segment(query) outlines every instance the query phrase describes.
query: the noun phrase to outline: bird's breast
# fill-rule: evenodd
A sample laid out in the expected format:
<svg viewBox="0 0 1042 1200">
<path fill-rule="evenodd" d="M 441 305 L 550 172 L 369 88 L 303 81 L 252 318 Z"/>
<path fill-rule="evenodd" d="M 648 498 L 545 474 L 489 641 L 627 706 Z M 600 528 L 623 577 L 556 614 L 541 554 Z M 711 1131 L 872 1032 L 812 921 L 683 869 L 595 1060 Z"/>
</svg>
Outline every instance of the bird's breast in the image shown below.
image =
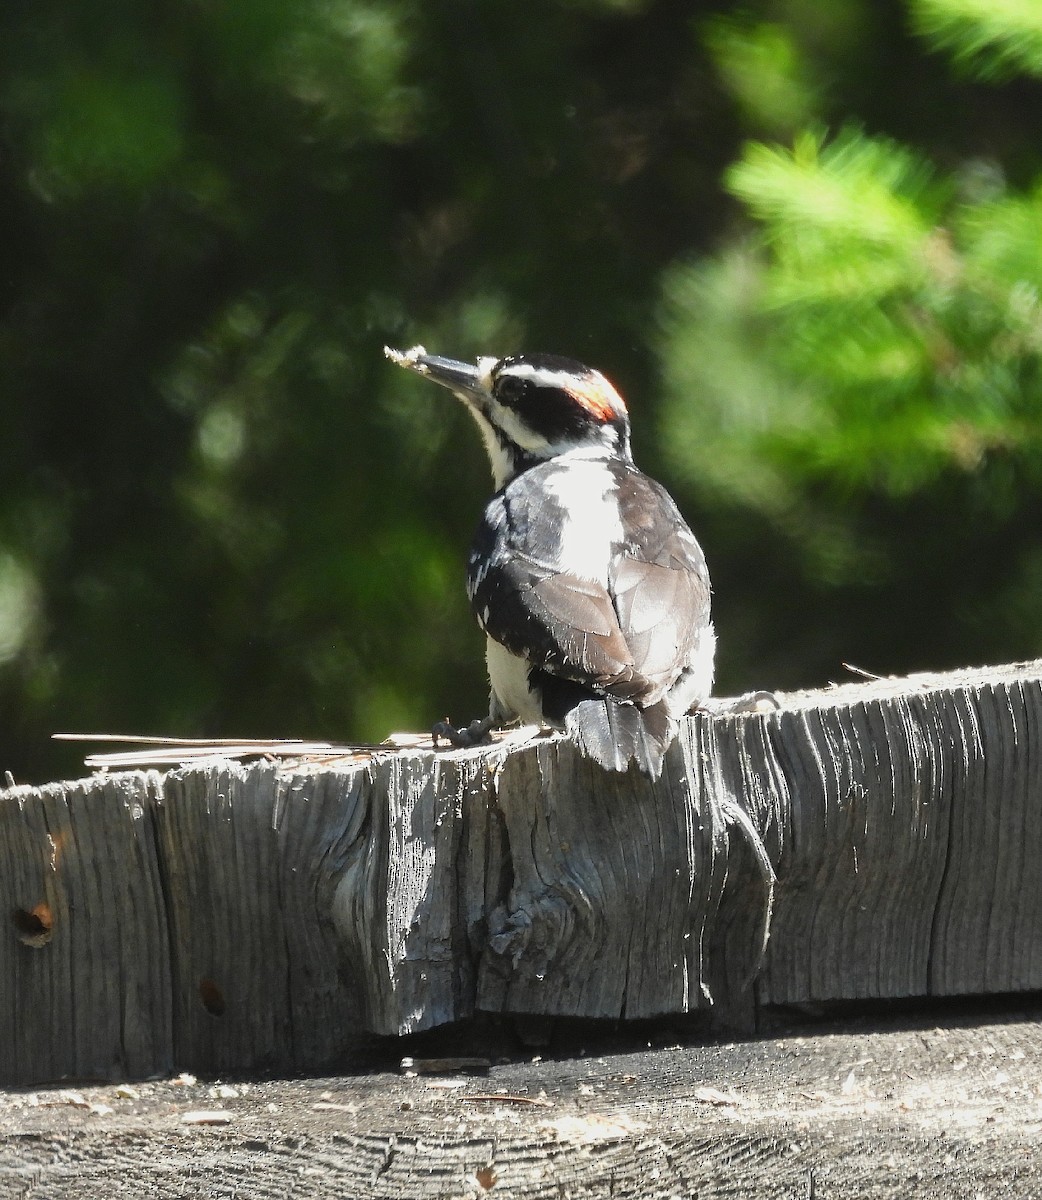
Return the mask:
<svg viewBox="0 0 1042 1200">
<path fill-rule="evenodd" d="M 491 687 L 506 717 L 519 717 L 523 724 L 543 724 L 541 698 L 538 692 L 532 688 L 530 681 L 531 665 L 527 659 L 512 653 L 492 638 L 487 638 L 486 661 Z"/>
</svg>

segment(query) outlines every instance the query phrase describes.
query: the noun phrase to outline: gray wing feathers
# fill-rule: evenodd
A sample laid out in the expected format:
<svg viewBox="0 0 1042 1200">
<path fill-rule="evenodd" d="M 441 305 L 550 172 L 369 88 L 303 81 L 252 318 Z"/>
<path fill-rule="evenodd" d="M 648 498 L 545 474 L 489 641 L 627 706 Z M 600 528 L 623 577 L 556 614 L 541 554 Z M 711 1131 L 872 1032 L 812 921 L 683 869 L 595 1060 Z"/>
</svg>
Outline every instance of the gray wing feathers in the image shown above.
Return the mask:
<svg viewBox="0 0 1042 1200">
<path fill-rule="evenodd" d="M 704 620 L 704 607 L 700 602 L 705 589 L 698 576 L 688 571 L 624 557 L 617 567 L 615 579 L 615 605 L 621 630 L 629 648 L 637 671 L 648 681 L 648 703 L 654 703 L 669 687 L 685 664 L 691 644 Z"/>
</svg>

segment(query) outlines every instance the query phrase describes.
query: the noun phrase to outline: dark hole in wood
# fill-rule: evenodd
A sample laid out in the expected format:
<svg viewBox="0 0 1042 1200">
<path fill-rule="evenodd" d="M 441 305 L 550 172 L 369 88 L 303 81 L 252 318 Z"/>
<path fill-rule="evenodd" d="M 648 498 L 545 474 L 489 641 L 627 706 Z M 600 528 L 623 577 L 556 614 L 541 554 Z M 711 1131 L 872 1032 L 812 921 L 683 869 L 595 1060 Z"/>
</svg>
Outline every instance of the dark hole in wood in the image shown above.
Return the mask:
<svg viewBox="0 0 1042 1200">
<path fill-rule="evenodd" d="M 24 944 L 34 948 L 39 948 L 47 944 L 53 936 L 53 917 L 49 904 L 42 902 L 29 909 L 14 908 L 12 918 L 18 939 Z"/>
<path fill-rule="evenodd" d="M 222 1016 L 225 1011 L 225 1001 L 222 993 L 212 979 L 205 978 L 200 981 L 199 990 L 200 997 L 205 1008 L 211 1015 Z"/>
</svg>

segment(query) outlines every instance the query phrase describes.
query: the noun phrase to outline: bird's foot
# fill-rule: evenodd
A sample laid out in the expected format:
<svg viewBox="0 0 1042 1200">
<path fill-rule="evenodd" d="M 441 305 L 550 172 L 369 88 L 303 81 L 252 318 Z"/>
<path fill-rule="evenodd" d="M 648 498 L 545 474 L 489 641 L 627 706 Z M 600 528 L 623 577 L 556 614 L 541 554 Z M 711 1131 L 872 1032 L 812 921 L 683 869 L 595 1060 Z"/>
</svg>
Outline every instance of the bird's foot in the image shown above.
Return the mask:
<svg viewBox="0 0 1042 1200">
<path fill-rule="evenodd" d="M 735 698 L 707 698 L 698 705 L 696 711 L 704 711 L 716 716 L 764 713 L 775 711 L 781 708 L 781 703 L 776 695 L 769 691 L 759 690 L 745 693 Z"/>
<path fill-rule="evenodd" d="M 491 729 L 497 724 L 491 716 L 481 719 L 476 719 L 462 727 L 456 727 L 446 718 L 435 723 L 431 731 L 434 747 L 438 749 L 439 739 L 443 739 L 451 746 L 457 748 L 472 747 L 491 743 Z"/>
</svg>

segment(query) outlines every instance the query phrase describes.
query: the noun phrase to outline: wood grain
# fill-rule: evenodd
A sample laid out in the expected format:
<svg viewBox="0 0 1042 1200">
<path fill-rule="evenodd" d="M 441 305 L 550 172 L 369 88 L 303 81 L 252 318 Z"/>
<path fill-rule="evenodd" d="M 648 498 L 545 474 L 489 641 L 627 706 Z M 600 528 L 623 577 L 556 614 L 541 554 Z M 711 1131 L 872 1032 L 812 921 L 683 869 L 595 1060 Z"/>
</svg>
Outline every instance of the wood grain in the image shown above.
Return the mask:
<svg viewBox="0 0 1042 1200">
<path fill-rule="evenodd" d="M 632 1018 L 706 1010 L 725 1023 L 748 1023 L 762 1006 L 847 999 L 972 995 L 1042 989 L 1042 663 L 877 682 L 787 696 L 774 714 L 688 718 L 659 780 L 602 772 L 559 737 L 460 752 L 390 751 L 362 764 L 240 766 L 220 759 L 162 774 L 133 772 L 0 793 L 0 1020 L 11 1035 L 0 1044 L 0 1078 L 19 1084 L 63 1077 L 139 1077 L 176 1068 L 210 1072 L 315 1070 L 369 1035 L 409 1033 L 488 1011 L 549 1016 Z"/>
<path fill-rule="evenodd" d="M 648 1049 L 646 1027 L 626 1040 L 626 1025 L 610 1036 L 587 1029 L 544 1061 L 526 1056 L 498 1061 L 485 1077 L 403 1078 L 386 1059 L 337 1077 L 240 1081 L 216 1090 L 208 1080 L 161 1080 L 123 1088 L 102 1086 L 0 1093 L 0 1196 L 69 1200 L 199 1195 L 257 1200 L 291 1195 L 295 1200 L 514 1197 L 530 1200 L 719 1197 L 779 1200 L 907 1200 L 1037 1199 L 1042 1192 L 1042 1017 L 1036 997 L 1033 1010 L 1003 1014 L 976 1007 L 872 1024 L 863 1019 L 800 1024 L 757 1039 L 684 1044 L 676 1034 Z M 216 1109 L 223 1113 L 219 1126 L 185 1121 L 186 1115 Z"/>
</svg>

